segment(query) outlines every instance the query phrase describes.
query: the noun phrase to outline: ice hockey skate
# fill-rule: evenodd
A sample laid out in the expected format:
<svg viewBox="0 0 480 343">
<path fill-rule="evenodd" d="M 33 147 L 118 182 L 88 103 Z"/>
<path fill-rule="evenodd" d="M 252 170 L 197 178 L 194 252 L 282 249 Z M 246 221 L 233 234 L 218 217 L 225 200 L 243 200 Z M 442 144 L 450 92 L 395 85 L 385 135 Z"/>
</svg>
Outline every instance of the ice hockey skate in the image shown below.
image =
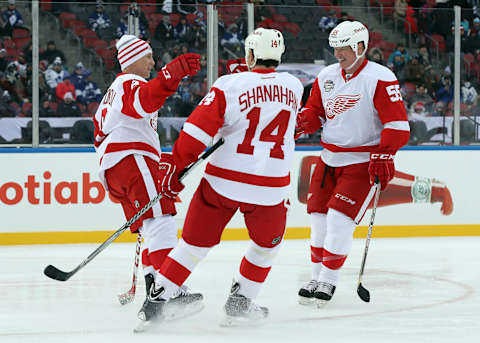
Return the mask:
<svg viewBox="0 0 480 343">
<path fill-rule="evenodd" d="M 204 306 L 203 301 L 203 295 L 199 293 L 190 293 L 187 286 L 182 285 L 172 299 L 167 301 L 161 298 L 161 296 L 165 290 L 161 286 L 158 290 L 153 282 L 149 293 L 143 305 L 138 314 L 140 321 L 136 328 L 134 330 L 135 333 L 146 331 L 151 327 L 153 323 L 176 320 L 195 314 L 202 310 Z"/>
<path fill-rule="evenodd" d="M 314 297 L 315 297 L 318 309 L 326 305 L 331 299 L 335 291 L 336 288 L 337 287 L 329 283 L 323 282 L 318 282 L 317 287 L 314 293 Z"/>
<path fill-rule="evenodd" d="M 315 280 L 311 280 L 303 286 L 298 292 L 299 298 L 298 300 L 300 305 L 311 305 L 315 303 L 316 298 L 314 297 L 314 293 L 317 288 L 319 282 Z"/>
<path fill-rule="evenodd" d="M 154 322 L 159 322 L 164 319 L 163 310 L 167 300 L 161 298 L 161 296 L 164 292 L 164 288 L 162 287 L 158 289 L 155 288 L 155 284 L 153 283 L 150 288 L 150 290 L 142 306 L 137 315 L 139 320 L 140 320 L 137 326 L 134 330 L 135 333 L 143 332 L 147 330 L 151 327 Z"/>
<path fill-rule="evenodd" d="M 165 304 L 163 313 L 164 319 L 168 321 L 180 319 L 197 313 L 201 311 L 204 307 L 203 299 L 203 295 L 200 293 L 190 293 L 188 287 L 183 284 L 178 290 L 176 294 Z"/>
<path fill-rule="evenodd" d="M 240 285 L 238 282 L 234 282 L 231 289 L 230 294 L 224 307 L 226 316 L 220 324 L 221 327 L 244 326 L 261 325 L 267 317 L 269 312 L 268 308 L 260 306 L 255 303 L 250 299 L 238 293 L 240 289 Z"/>
</svg>

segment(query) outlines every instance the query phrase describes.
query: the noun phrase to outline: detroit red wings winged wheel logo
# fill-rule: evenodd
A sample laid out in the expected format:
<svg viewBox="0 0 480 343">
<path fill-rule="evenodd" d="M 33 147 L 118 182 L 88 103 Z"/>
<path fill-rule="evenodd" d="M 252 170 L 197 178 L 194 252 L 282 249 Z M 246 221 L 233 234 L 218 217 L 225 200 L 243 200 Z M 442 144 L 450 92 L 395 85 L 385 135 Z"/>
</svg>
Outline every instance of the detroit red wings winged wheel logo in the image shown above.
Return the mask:
<svg viewBox="0 0 480 343">
<path fill-rule="evenodd" d="M 359 101 L 361 97 L 360 93 L 356 95 L 339 95 L 326 101 L 326 117 L 329 119 L 333 119 L 336 115 L 340 115 L 342 113 L 355 106 L 358 101 Z"/>
</svg>

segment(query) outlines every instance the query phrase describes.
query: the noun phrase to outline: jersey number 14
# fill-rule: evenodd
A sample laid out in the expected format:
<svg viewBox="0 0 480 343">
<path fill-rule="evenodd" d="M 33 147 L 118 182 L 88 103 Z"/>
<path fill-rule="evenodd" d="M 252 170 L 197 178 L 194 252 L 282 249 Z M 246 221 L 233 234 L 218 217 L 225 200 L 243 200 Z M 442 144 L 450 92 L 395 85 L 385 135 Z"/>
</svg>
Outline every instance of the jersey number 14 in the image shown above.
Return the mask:
<svg viewBox="0 0 480 343">
<path fill-rule="evenodd" d="M 270 157 L 273 158 L 284 159 L 284 153 L 281 146 L 284 144 L 284 136 L 288 127 L 290 116 L 290 112 L 286 110 L 281 110 L 275 117 L 261 132 L 259 140 L 265 142 L 273 142 L 274 144 L 270 151 Z M 258 126 L 260 117 L 260 108 L 254 106 L 246 116 L 249 121 L 249 126 L 245 132 L 245 136 L 242 143 L 237 146 L 237 153 L 253 155 L 254 149 L 255 147 L 251 144 Z M 278 128 L 277 132 L 273 134 L 273 132 Z"/>
</svg>

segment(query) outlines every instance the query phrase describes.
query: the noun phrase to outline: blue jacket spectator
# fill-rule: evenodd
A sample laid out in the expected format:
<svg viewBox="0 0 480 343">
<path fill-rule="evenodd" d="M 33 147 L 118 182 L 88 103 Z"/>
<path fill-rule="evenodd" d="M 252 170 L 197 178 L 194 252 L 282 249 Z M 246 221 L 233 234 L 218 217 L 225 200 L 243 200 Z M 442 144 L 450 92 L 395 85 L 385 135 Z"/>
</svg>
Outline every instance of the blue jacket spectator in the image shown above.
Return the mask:
<svg viewBox="0 0 480 343">
<path fill-rule="evenodd" d="M 3 12 L 2 15 L 4 19 L 10 26 L 14 28 L 17 27 L 23 27 L 24 23 L 23 24 L 23 19 L 21 14 L 16 8 L 15 4 L 15 0 L 9 0 L 8 3 L 8 9 Z"/>
<path fill-rule="evenodd" d="M 180 22 L 175 26 L 174 33 L 174 38 L 181 41 L 181 42 L 185 42 L 188 43 L 192 38 L 192 29 L 191 25 L 187 23 L 187 21 L 185 17 L 181 17 Z"/>
<path fill-rule="evenodd" d="M 442 102 L 446 104 L 448 104 L 453 101 L 454 91 L 453 87 L 451 83 L 451 79 L 448 77 L 444 77 L 443 76 L 442 81 L 443 86 L 440 87 L 436 92 L 436 100 Z"/>
<path fill-rule="evenodd" d="M 73 74 L 69 78 L 72 83 L 75 87 L 75 95 L 77 102 L 87 105 L 92 102 L 101 102 L 102 94 L 96 83 L 88 79 L 89 75 L 90 77 L 91 72 L 85 69 L 81 61 L 76 66 Z"/>
<path fill-rule="evenodd" d="M 89 20 L 89 28 L 95 31 L 108 28 L 111 24 L 111 20 L 109 16 L 104 12 L 103 5 L 99 4 L 98 4 L 94 13 L 90 15 Z"/>
</svg>

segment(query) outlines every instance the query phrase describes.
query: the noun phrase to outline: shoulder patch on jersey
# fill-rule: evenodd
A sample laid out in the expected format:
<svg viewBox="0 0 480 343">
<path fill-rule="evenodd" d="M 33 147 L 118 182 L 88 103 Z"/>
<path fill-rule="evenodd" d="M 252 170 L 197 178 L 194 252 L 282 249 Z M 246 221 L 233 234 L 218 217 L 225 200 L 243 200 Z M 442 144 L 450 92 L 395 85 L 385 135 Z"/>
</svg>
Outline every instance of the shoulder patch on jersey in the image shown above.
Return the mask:
<svg viewBox="0 0 480 343">
<path fill-rule="evenodd" d="M 325 80 L 324 83 L 323 87 L 324 87 L 325 92 L 330 92 L 335 86 L 334 82 L 331 80 Z"/>
<path fill-rule="evenodd" d="M 335 117 L 348 110 L 352 108 L 357 104 L 361 97 L 361 94 L 357 94 L 355 95 L 339 95 L 327 100 L 325 105 L 326 111 L 326 117 L 331 120 Z"/>
</svg>

